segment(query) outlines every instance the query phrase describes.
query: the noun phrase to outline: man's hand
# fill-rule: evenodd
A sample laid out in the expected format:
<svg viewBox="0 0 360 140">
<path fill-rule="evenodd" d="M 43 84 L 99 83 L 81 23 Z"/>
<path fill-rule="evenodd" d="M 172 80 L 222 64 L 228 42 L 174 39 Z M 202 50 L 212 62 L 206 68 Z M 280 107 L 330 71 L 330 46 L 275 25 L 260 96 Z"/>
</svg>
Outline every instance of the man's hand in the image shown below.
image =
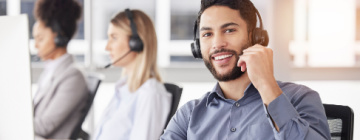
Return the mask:
<svg viewBox="0 0 360 140">
<path fill-rule="evenodd" d="M 252 83 L 259 92 L 263 101 L 263 102 L 266 106 L 272 101 L 278 97 L 282 92 L 275 79 L 273 71 L 273 52 L 271 48 L 264 47 L 260 45 L 257 44 L 244 50 L 243 51 L 243 55 L 241 55 L 239 61 L 238 59 L 237 67 L 241 67 L 241 71 L 245 71 L 246 69 L 249 78 Z"/>
</svg>

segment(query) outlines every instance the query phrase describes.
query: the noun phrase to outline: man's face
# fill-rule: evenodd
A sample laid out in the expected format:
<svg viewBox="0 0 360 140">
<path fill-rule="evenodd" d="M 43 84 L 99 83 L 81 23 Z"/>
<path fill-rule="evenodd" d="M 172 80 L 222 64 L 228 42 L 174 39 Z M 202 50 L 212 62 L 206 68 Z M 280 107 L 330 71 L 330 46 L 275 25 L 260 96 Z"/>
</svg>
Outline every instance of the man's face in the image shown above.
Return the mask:
<svg viewBox="0 0 360 140">
<path fill-rule="evenodd" d="M 200 42 L 201 50 L 204 62 L 215 78 L 219 81 L 228 81 L 236 79 L 242 75 L 240 68 L 236 66 L 240 55 L 242 54 L 242 51 L 250 46 L 250 41 L 248 38 L 247 25 L 245 21 L 241 18 L 238 10 L 234 10 L 228 7 L 224 6 L 211 6 L 205 10 L 201 16 L 200 21 L 199 27 L 200 31 Z"/>
</svg>

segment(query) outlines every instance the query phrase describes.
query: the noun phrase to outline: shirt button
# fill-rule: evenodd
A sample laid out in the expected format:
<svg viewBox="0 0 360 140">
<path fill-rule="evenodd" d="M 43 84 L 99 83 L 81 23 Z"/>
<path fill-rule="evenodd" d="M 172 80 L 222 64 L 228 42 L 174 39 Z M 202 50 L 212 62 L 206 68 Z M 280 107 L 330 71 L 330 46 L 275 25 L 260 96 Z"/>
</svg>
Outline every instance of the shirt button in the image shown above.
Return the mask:
<svg viewBox="0 0 360 140">
<path fill-rule="evenodd" d="M 236 128 L 231 128 L 230 130 L 231 132 L 235 132 L 236 130 Z"/>
<path fill-rule="evenodd" d="M 240 104 L 239 103 L 235 103 L 235 106 L 240 107 Z"/>
</svg>

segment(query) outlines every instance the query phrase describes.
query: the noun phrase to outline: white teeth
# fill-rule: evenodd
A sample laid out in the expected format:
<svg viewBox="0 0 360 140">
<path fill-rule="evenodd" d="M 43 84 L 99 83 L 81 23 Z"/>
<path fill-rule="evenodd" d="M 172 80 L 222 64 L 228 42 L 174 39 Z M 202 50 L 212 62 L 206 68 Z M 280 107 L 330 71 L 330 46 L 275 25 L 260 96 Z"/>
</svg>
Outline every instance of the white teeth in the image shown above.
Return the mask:
<svg viewBox="0 0 360 140">
<path fill-rule="evenodd" d="M 214 58 L 215 60 L 219 60 L 227 58 L 233 56 L 231 54 L 229 55 L 223 55 L 215 57 Z"/>
</svg>

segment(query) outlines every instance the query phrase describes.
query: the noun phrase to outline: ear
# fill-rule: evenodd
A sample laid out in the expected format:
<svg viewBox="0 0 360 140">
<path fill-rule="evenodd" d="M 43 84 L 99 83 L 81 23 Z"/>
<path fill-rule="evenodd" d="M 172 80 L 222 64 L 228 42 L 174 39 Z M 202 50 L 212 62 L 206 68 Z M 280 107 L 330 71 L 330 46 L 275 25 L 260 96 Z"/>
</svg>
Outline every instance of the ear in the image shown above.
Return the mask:
<svg viewBox="0 0 360 140">
<path fill-rule="evenodd" d="M 252 38 L 253 40 L 252 36 L 253 32 L 252 31 L 248 31 L 248 40 L 252 45 Z"/>
</svg>

